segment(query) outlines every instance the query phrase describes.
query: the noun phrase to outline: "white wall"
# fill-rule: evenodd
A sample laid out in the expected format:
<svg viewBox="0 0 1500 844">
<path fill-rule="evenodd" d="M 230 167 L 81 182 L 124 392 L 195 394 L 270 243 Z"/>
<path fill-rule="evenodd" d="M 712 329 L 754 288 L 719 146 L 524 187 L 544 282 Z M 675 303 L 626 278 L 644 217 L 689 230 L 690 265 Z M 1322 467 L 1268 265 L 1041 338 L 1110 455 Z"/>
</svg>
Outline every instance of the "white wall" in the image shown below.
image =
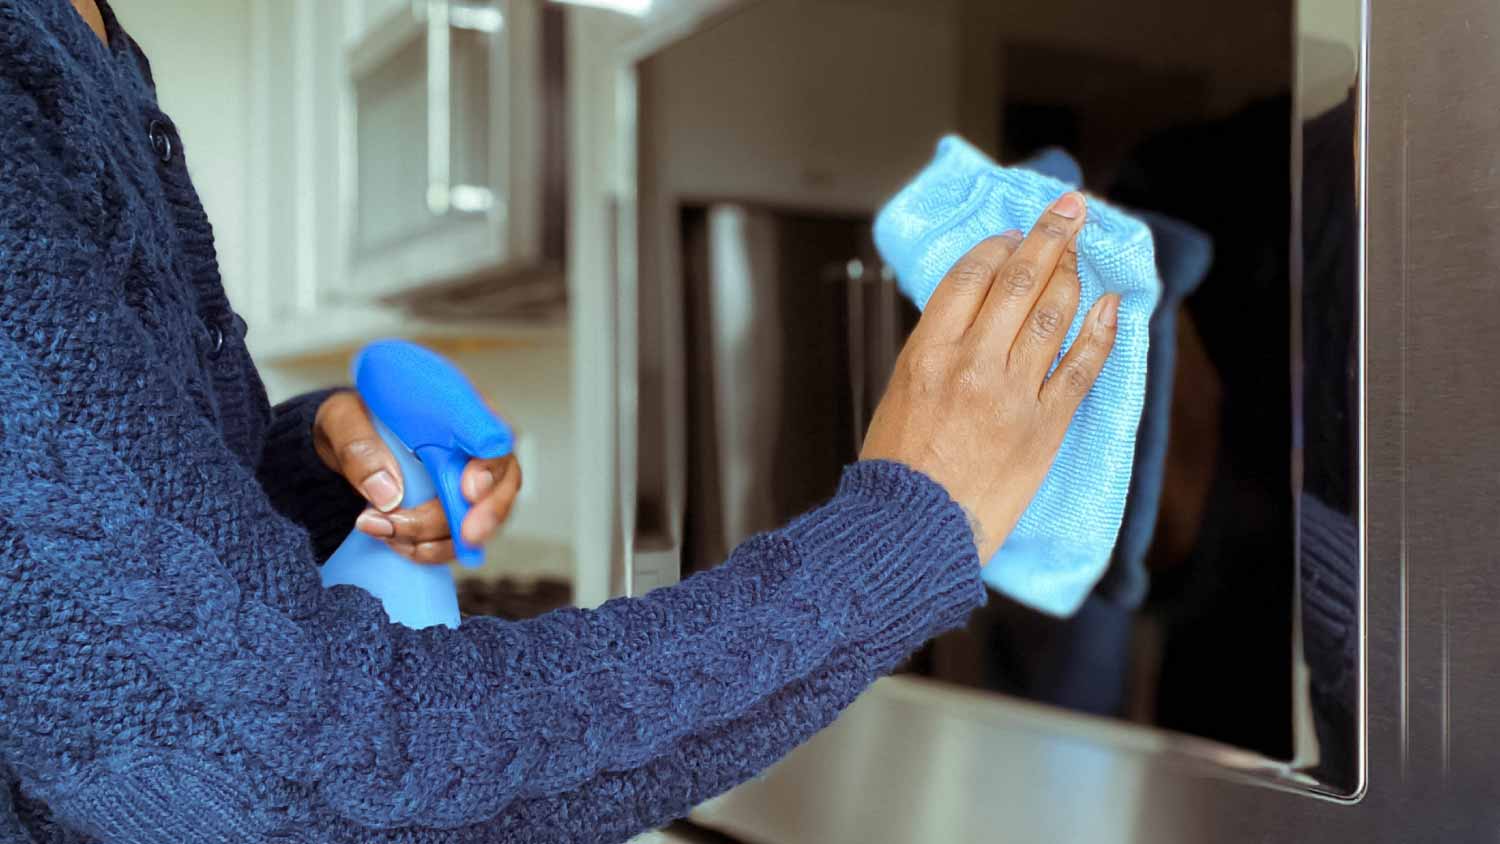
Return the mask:
<svg viewBox="0 0 1500 844">
<path fill-rule="evenodd" d="M 246 162 L 247 112 L 243 106 L 248 90 L 248 3 L 244 0 L 118 0 L 112 5 L 122 24 L 150 59 L 161 106 L 179 127 L 192 176 L 214 230 L 221 272 L 232 303 L 243 298 L 246 279 L 245 229 L 247 201 Z"/>
</svg>

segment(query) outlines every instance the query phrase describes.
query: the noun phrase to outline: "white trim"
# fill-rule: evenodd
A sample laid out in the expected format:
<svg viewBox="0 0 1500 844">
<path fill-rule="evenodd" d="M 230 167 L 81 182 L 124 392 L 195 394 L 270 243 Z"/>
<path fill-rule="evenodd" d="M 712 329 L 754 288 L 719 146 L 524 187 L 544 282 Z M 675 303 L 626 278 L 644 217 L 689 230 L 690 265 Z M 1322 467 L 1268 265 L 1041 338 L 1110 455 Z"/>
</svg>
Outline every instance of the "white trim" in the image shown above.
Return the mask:
<svg viewBox="0 0 1500 844">
<path fill-rule="evenodd" d="M 244 140 L 247 169 L 244 274 L 239 309 L 252 330 L 270 323 L 269 297 L 271 244 L 270 237 L 271 201 L 270 197 L 271 147 L 271 95 L 268 71 L 271 21 L 270 0 L 247 0 L 248 35 L 247 128 Z"/>
<path fill-rule="evenodd" d="M 318 214 L 317 166 L 318 162 L 318 98 L 317 71 L 319 48 L 316 4 L 294 3 L 289 11 L 293 43 L 292 105 L 293 153 L 293 213 L 296 219 L 294 248 L 295 266 L 290 310 L 298 314 L 314 311 L 317 305 L 318 250 L 326 231 Z"/>
</svg>

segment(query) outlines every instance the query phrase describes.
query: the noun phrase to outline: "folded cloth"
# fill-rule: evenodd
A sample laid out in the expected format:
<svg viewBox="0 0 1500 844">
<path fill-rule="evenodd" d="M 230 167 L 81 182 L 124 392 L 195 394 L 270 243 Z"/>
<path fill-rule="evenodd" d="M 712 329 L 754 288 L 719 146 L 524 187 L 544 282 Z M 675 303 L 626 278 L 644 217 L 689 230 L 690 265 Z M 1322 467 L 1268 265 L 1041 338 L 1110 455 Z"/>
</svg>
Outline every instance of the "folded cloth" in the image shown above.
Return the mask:
<svg viewBox="0 0 1500 844">
<path fill-rule="evenodd" d="M 1067 334 L 1064 349 L 1077 337 L 1089 305 L 1105 292 L 1121 293 L 1116 344 L 1094 387 L 1077 412 L 1048 476 L 1011 534 L 983 571 L 986 583 L 1020 602 L 1057 617 L 1074 613 L 1109 564 L 1121 521 L 1135 454 L 1135 439 L 1145 394 L 1150 322 L 1160 291 L 1150 232 L 1145 224 L 1097 199 L 1091 199 L 1087 219 L 1077 239 L 1082 304 Z M 896 274 L 900 288 L 920 309 L 955 262 L 983 239 L 1010 229 L 1027 230 L 1047 206 L 1070 187 L 1065 182 L 1025 169 L 1000 167 L 961 138 L 952 135 L 940 141 L 935 159 L 881 210 L 873 229 L 877 248 Z"/>
<path fill-rule="evenodd" d="M 1144 599 L 1149 584 L 1145 563 L 1158 515 L 1168 441 L 1175 363 L 1177 311 L 1182 300 L 1196 289 L 1211 265 L 1213 252 L 1211 238 L 1197 228 L 1157 212 L 1132 210 L 1151 231 L 1161 291 L 1149 324 L 1149 344 L 1145 400 L 1138 431 L 1132 477 L 1114 553 L 1094 593 L 1124 609 L 1135 609 Z M 1049 176 L 1077 189 L 1082 183 L 1081 167 L 1064 149 L 1049 146 L 1015 166 Z"/>
</svg>

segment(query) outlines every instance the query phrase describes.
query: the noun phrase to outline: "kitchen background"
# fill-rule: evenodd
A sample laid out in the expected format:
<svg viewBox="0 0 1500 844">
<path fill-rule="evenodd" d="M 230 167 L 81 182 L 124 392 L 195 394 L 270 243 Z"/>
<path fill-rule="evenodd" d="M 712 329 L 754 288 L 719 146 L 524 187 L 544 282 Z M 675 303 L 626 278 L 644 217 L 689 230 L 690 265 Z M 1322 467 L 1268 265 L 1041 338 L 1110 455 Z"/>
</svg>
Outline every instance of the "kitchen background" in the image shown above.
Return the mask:
<svg viewBox="0 0 1500 844">
<path fill-rule="evenodd" d="M 364 341 L 397 334 L 430 345 L 455 359 L 516 431 L 526 485 L 481 570 L 458 569 L 469 610 L 530 614 L 564 602 L 591 607 L 614 595 L 638 593 L 714 563 L 749 530 L 772 526 L 830 490 L 837 463 L 851 457 L 912 314 L 882 279 L 865 234 L 875 209 L 930 157 L 937 137 L 954 130 L 1007 161 L 1065 141 L 1093 187 L 1114 181 L 1136 143 L 1180 124 L 1213 124 L 1257 102 L 1276 101 L 1260 190 L 1273 212 L 1290 213 L 1288 144 L 1294 81 L 1304 115 L 1349 104 L 1360 29 L 1359 3 L 1330 0 L 1230 7 L 1179 0 L 995 3 L 978 0 L 493 0 L 114 0 L 115 13 L 152 60 L 161 105 L 176 122 L 190 169 L 215 230 L 223 279 L 274 401 L 346 379 L 348 358 Z M 1214 740 L 1213 751 L 1258 764 L 1308 758 L 1292 704 L 1295 573 L 1288 502 L 1286 523 L 1237 525 L 1281 544 L 1256 570 L 1265 595 L 1239 594 L 1241 616 L 1215 610 L 1218 628 L 1172 631 L 1150 612 L 1125 613 L 1133 647 L 1108 655 L 1129 681 L 1095 712 Z M 1035 662 L 1070 660 L 1031 619 L 985 621 L 919 655 L 911 672 L 943 683 L 882 686 L 885 704 L 909 694 L 936 708 L 971 699 L 952 689 L 968 685 L 1089 711 L 1089 707 L 986 679 L 1004 649 L 1029 649 Z M 706 809 L 724 827 L 798 829 L 798 811 L 773 779 L 745 802 Z M 1155 699 L 1165 648 L 1174 638 L 1203 643 L 1202 662 L 1178 669 L 1188 718 L 1167 724 Z M 766 317 L 771 292 L 820 285 L 833 292 L 798 322 Z M 1353 788 L 1354 750 L 1324 740 L 1322 776 L 1336 788 Z M 1287 378 L 1285 358 L 1233 350 L 1239 364 Z M 800 758 L 839 760 L 848 735 L 813 742 Z M 801 404 L 776 419 L 773 398 L 799 377 Z M 1034 727 L 1061 710 L 1005 709 Z M 1272 404 L 1273 436 L 1288 436 L 1290 410 Z M 833 420 L 827 430 L 764 427 L 816 418 Z M 1070 817 L 1077 840 L 1089 840 L 1090 817 Z M 1277 297 L 1289 282 L 1283 261 L 1269 280 Z M 1129 804 L 1144 784 L 1122 783 L 1118 799 Z M 1287 449 L 1275 438 L 1262 442 L 1276 460 Z M 1212 409 L 1193 422 L 1218 433 Z M 1283 218 L 1266 239 L 1285 246 Z"/>
<path fill-rule="evenodd" d="M 223 279 L 231 300 L 249 325 L 248 341 L 274 402 L 316 386 L 346 382 L 348 357 L 363 341 L 391 334 L 425 342 L 452 356 L 515 429 L 526 481 L 510 521 L 490 546 L 483 570 L 454 569 L 461 577 L 566 583 L 581 604 L 598 604 L 608 595 L 608 531 L 602 512 L 613 498 L 606 456 L 591 445 L 613 437 L 612 416 L 599 410 L 614 394 L 610 368 L 589 363 L 614 351 L 600 347 L 598 325 L 613 272 L 593 253 L 568 261 L 563 234 L 608 242 L 604 219 L 610 76 L 588 71 L 619 44 L 644 32 L 649 17 L 531 2 L 466 6 L 385 0 L 121 0 L 115 12 L 152 60 L 160 102 L 177 124 L 194 179 L 214 227 Z M 449 197 L 427 195 L 437 156 L 428 156 L 430 134 L 445 122 L 451 140 Z M 448 59 L 432 54 L 429 6 L 449 18 Z M 447 78 L 447 102 L 434 97 L 434 76 Z"/>
<path fill-rule="evenodd" d="M 345 380 L 348 354 L 364 340 L 393 333 L 431 341 L 455 357 L 519 432 L 526 484 L 515 512 L 480 573 L 571 579 L 579 602 L 591 606 L 607 597 L 615 466 L 608 443 L 615 435 L 616 207 L 633 189 L 632 145 L 616 124 L 622 56 L 641 52 L 729 3 L 686 0 L 609 0 L 564 4 L 534 0 L 452 5 L 448 109 L 453 203 L 439 215 L 426 206 L 430 122 L 427 34 L 426 0 L 118 0 L 116 14 L 152 59 L 161 103 L 178 127 L 193 176 L 214 227 L 224 284 L 250 328 L 248 339 L 274 401 L 317 385 Z M 677 53 L 654 95 L 673 104 L 655 140 L 677 194 L 761 199 L 799 208 L 867 215 L 929 156 L 933 139 L 995 90 L 997 75 L 952 63 L 915 78 L 891 54 L 995 35 L 957 27 L 957 2 L 907 3 L 896 0 L 809 0 L 751 22 L 784 45 L 774 63 L 751 55 Z M 1077 43 L 1127 54 L 1170 24 L 1186 36 L 1218 12 L 1190 3 L 1153 3 L 1158 18 L 1122 30 L 1105 15 L 1073 23 Z M 1357 36 L 1357 8 L 1353 4 L 1313 3 L 1302 7 L 1302 29 L 1345 44 Z M 1179 40 L 1166 65 L 1255 64 L 1256 55 L 1222 56 L 1223 44 Z M 1005 25 L 1017 40 L 1048 27 L 1049 12 L 1007 10 Z M 838 94 L 858 79 L 883 92 L 885 118 Z M 811 38 L 833 23 L 860 49 L 832 53 Z M 811 72 L 839 75 L 816 90 L 799 86 Z M 359 124 L 361 95 L 381 118 Z M 961 126 L 982 145 L 994 127 Z M 475 186 L 493 195 L 472 205 Z M 451 290 L 456 276 L 470 289 Z"/>
</svg>

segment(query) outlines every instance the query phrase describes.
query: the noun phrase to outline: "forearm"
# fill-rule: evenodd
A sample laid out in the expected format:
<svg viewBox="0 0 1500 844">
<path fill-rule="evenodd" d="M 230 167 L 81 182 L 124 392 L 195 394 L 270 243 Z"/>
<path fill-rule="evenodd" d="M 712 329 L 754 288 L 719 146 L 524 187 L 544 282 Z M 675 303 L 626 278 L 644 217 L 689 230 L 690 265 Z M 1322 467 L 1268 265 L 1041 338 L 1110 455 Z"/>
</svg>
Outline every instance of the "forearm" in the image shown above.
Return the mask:
<svg viewBox="0 0 1500 844">
<path fill-rule="evenodd" d="M 594 611 L 565 610 L 520 625 L 473 618 L 453 637 L 434 637 L 432 650 L 393 668 L 392 686 L 438 704 L 404 710 L 400 718 L 411 729 L 474 737 L 471 748 L 454 747 L 416 769 L 390 772 L 426 784 L 452 802 L 406 818 L 363 818 L 365 826 L 380 827 L 389 821 L 446 827 L 480 816 L 502 825 L 513 815 L 555 830 L 562 840 L 588 838 L 596 823 L 656 822 L 763 769 L 824 726 L 862 690 L 929 638 L 960 624 L 983 598 L 973 540 L 962 514 L 935 483 L 893 464 L 863 464 L 848 470 L 837 497 L 781 530 L 750 540 L 721 567 L 638 599 L 615 600 Z M 432 666 L 456 664 L 455 686 L 438 695 L 432 688 Z M 534 805 L 568 801 L 570 810 L 543 824 Z M 617 789 L 632 791 L 630 806 L 615 806 Z M 685 764 L 684 777 L 664 775 Z"/>
<path fill-rule="evenodd" d="M 157 518 L 130 474 L 85 434 L 28 422 L 29 414 L 6 430 L 3 468 L 21 494 L 6 517 L 18 590 L 4 599 L 8 609 L 28 608 L 6 648 L 7 686 L 28 691 L 3 700 L 15 742 L 6 752 L 51 803 L 114 824 L 111 798 L 176 783 L 194 799 L 137 799 L 134 833 L 116 832 L 118 840 L 144 840 L 226 824 L 268 835 L 292 818 L 308 828 L 463 828 L 606 783 L 611 775 L 638 770 L 652 788 L 639 807 L 642 816 L 669 813 L 710 784 L 736 782 L 805 739 L 876 676 L 931 634 L 957 623 L 982 596 L 972 541 L 961 513 L 935 484 L 896 466 L 858 466 L 834 501 L 783 530 L 751 541 L 723 567 L 640 599 L 615 601 L 596 611 L 563 611 L 521 625 L 474 618 L 457 630 L 414 631 L 387 623 L 374 599 L 348 587 L 322 592 L 309 566 L 274 564 L 263 586 L 242 591 L 205 543 L 174 521 Z M 655 780 L 648 768 L 740 728 L 764 732 L 762 753 L 702 769 L 702 783 Z M 859 672 L 838 682 L 815 716 L 789 723 L 762 723 L 754 716 L 784 696 L 794 705 L 813 705 L 789 689 L 833 676 L 831 666 L 853 660 Z M 294 554 L 277 518 L 253 518 L 248 552 Z M 41 680 L 21 668 L 80 639 L 108 645 L 80 654 Z M 104 777 L 61 766 L 75 744 L 119 774 Z M 61 724 L 37 703 L 55 699 L 65 670 L 74 717 Z M 123 693 L 143 701 L 124 723 L 115 708 Z M 79 523 L 110 525 L 109 536 L 79 536 Z M 148 759 L 156 772 L 147 779 L 130 766 Z M 64 606 L 40 600 L 46 594 L 69 596 Z"/>
</svg>

